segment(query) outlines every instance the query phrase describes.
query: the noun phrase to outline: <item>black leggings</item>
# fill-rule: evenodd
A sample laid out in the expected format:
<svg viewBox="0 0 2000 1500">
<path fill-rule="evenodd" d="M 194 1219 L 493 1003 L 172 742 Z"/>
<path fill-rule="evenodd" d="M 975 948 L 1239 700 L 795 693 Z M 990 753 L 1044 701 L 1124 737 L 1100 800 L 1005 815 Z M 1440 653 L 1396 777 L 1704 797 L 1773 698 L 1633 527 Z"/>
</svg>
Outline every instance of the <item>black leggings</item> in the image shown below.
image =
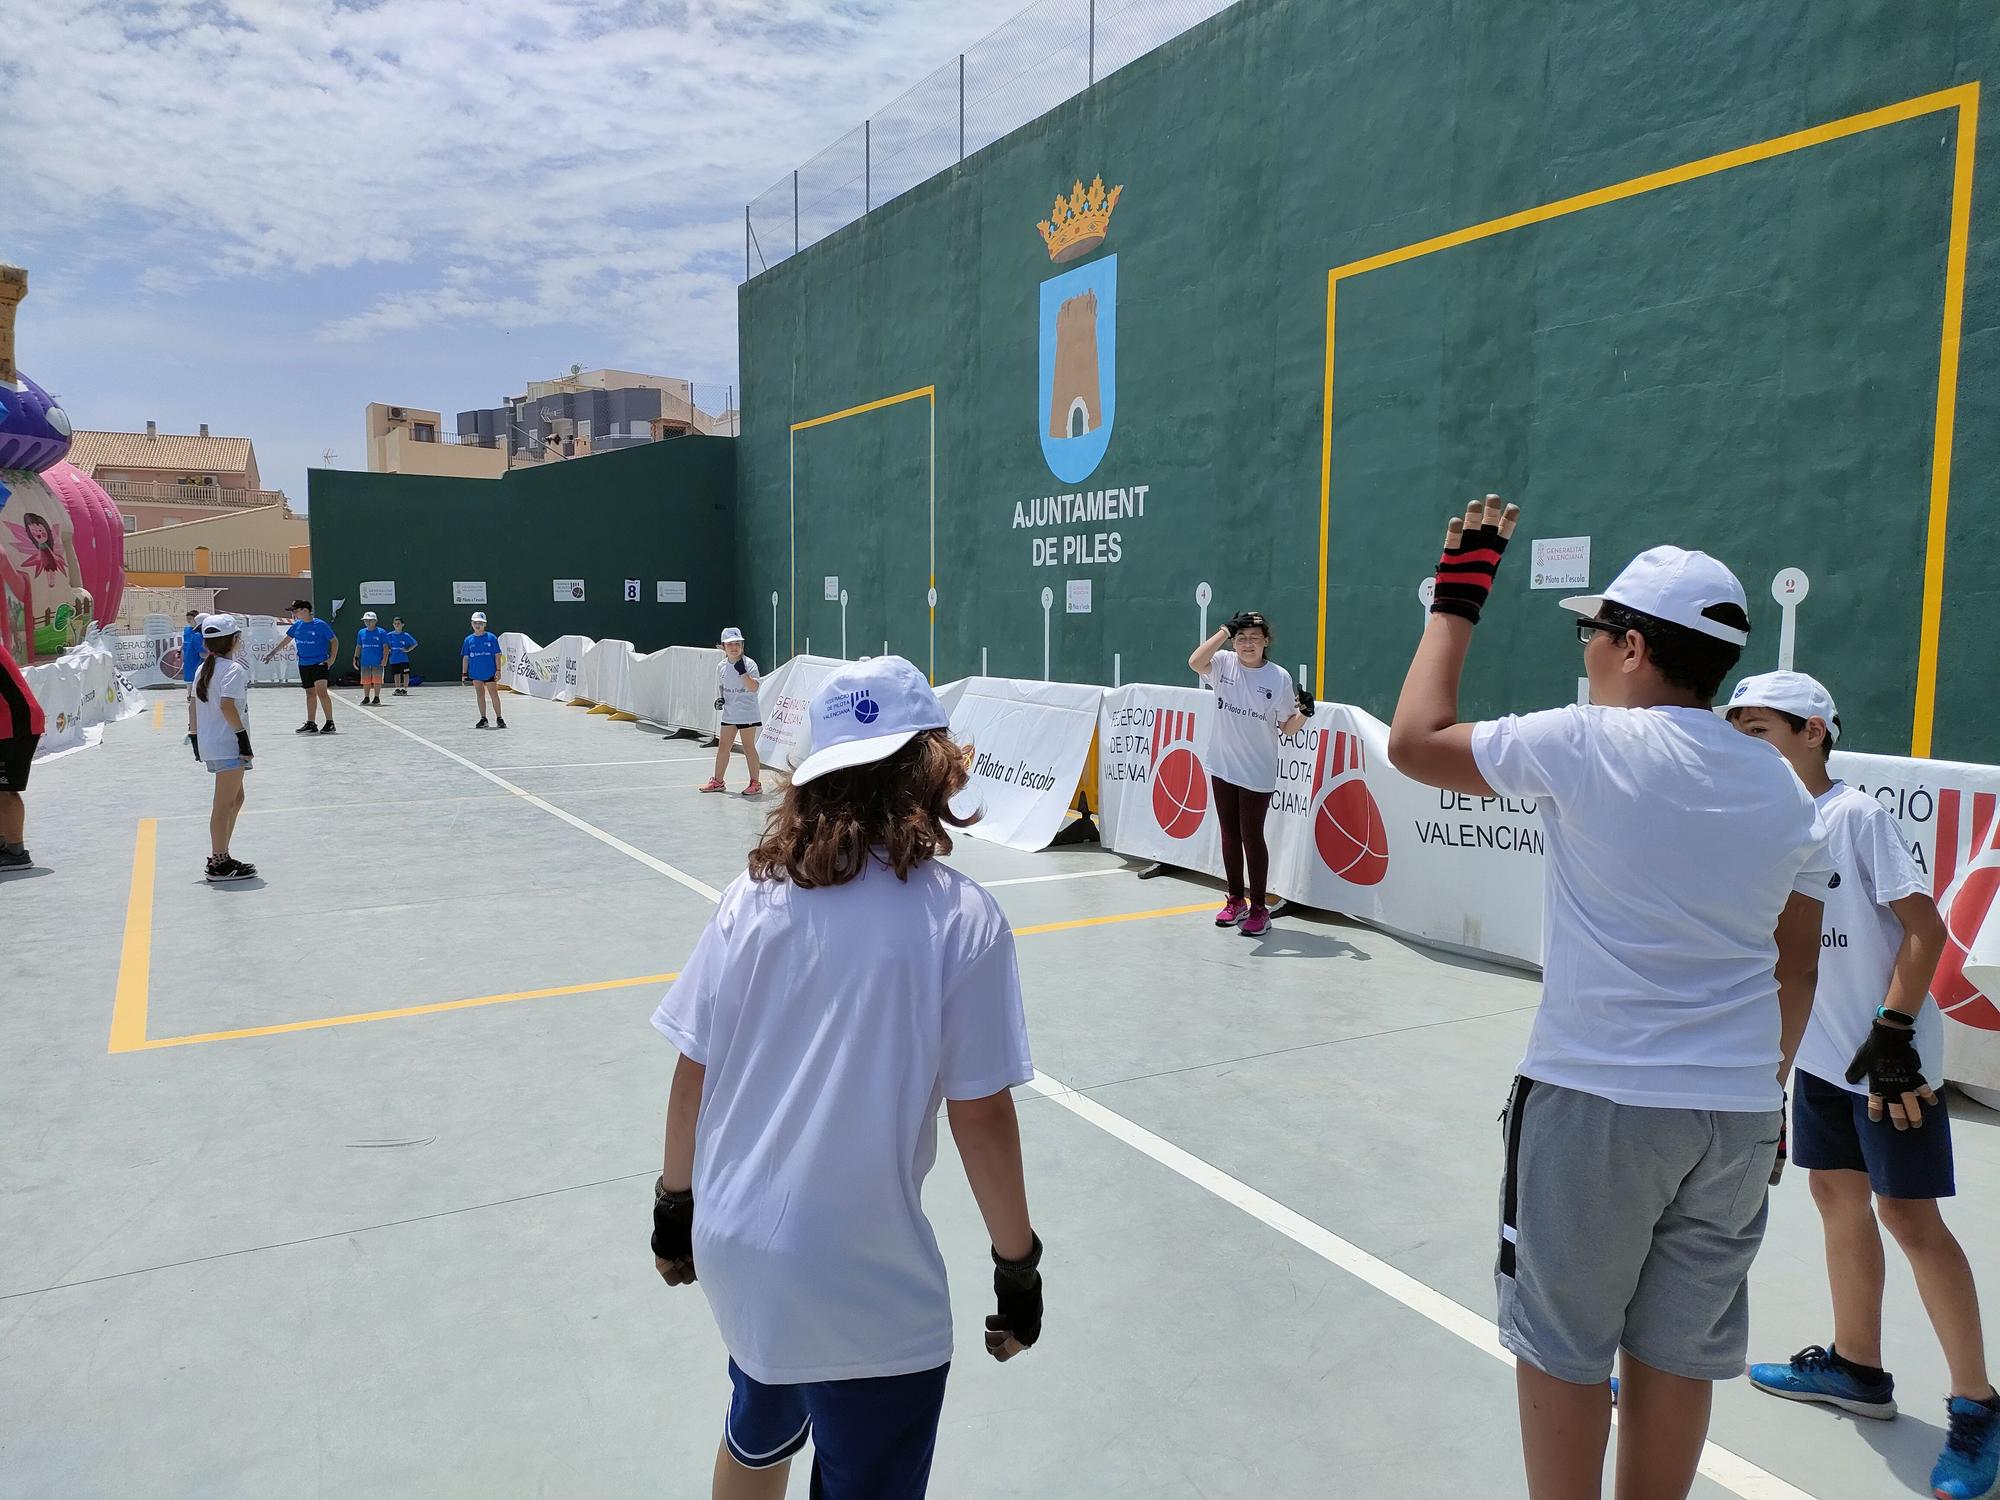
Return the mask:
<svg viewBox="0 0 2000 1500">
<path fill-rule="evenodd" d="M 1246 894 L 1245 877 L 1246 855 L 1248 866 L 1248 896 L 1254 906 L 1268 906 L 1267 883 L 1269 859 L 1264 827 L 1273 794 L 1252 792 L 1216 777 L 1212 782 L 1220 827 L 1222 852 L 1230 900 L 1243 900 Z"/>
</svg>

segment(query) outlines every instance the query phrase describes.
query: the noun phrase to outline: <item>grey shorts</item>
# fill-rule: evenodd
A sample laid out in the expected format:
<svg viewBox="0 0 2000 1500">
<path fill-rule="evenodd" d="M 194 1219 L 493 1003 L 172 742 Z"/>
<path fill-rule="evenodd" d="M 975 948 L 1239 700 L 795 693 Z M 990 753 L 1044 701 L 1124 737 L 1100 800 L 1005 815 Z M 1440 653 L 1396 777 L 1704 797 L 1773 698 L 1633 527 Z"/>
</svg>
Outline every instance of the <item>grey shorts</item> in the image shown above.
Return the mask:
<svg viewBox="0 0 2000 1500">
<path fill-rule="evenodd" d="M 1781 1127 L 1779 1111 L 1745 1113 L 1637 1107 L 1526 1078 L 1517 1078 L 1504 1119 L 1506 1147 L 1497 1282 L 1501 1341 L 1516 1356 L 1559 1380 L 1592 1385 L 1609 1379 L 1620 1348 L 1649 1366 L 1693 1380 L 1727 1379 L 1743 1374 L 1748 1340 L 1748 1273 L 1765 1233 L 1767 1189 Z"/>
</svg>

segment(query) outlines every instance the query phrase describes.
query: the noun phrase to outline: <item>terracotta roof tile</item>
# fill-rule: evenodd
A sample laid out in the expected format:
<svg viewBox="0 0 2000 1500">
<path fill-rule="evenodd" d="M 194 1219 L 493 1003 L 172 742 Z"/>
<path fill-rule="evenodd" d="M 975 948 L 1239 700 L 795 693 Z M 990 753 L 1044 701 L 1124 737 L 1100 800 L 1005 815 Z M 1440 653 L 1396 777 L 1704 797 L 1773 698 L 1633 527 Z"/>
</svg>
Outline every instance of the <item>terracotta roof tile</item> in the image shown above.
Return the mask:
<svg viewBox="0 0 2000 1500">
<path fill-rule="evenodd" d="M 138 432 L 75 431 L 68 461 L 88 475 L 103 467 L 159 468 L 191 473 L 236 474 L 249 472 L 253 461 L 251 440 L 240 437 L 222 437 L 160 433 L 155 439 Z"/>
</svg>

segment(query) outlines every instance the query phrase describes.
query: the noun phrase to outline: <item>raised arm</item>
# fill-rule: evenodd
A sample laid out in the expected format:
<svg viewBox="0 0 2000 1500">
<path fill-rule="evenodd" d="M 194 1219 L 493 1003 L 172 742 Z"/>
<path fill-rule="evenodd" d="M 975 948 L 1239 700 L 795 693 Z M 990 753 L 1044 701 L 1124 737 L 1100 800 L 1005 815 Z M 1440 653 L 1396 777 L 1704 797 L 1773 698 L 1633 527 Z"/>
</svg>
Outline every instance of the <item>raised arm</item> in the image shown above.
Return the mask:
<svg viewBox="0 0 2000 1500">
<path fill-rule="evenodd" d="M 1208 674 L 1215 655 L 1232 637 L 1226 627 L 1217 631 L 1195 649 L 1188 659 L 1188 664 L 1191 670 L 1204 677 Z"/>
</svg>

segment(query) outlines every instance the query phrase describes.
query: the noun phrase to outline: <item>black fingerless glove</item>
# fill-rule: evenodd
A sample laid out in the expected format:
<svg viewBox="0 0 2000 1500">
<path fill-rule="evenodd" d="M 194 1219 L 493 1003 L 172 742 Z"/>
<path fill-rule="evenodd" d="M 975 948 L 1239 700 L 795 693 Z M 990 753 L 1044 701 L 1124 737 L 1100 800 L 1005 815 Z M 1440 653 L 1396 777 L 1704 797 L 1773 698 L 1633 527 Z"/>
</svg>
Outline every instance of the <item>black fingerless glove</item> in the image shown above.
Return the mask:
<svg viewBox="0 0 2000 1500">
<path fill-rule="evenodd" d="M 1032 1347 L 1039 1339 L 1043 1316 L 1042 1283 L 1038 1268 L 1043 1252 L 1043 1245 L 1038 1235 L 1031 1235 L 1032 1243 L 1028 1255 L 1019 1261 L 1004 1260 L 995 1249 L 992 1254 L 995 1267 L 994 1285 L 997 1302 L 997 1315 L 987 1320 L 989 1348 L 996 1348 L 1009 1335 L 1024 1347 Z"/>
<path fill-rule="evenodd" d="M 747 664 L 743 659 L 739 658 L 733 663 L 734 669 L 739 675 L 747 675 Z"/>
<path fill-rule="evenodd" d="M 202 761 L 197 737 L 195 733 L 191 732 L 185 738 L 198 763 Z"/>
<path fill-rule="evenodd" d="M 1230 617 L 1225 627 L 1229 635 L 1233 637 L 1244 629 L 1256 623 L 1254 616 L 1247 612 L 1238 612 Z"/>
<path fill-rule="evenodd" d="M 651 1248 L 657 1258 L 668 1261 L 692 1260 L 692 1230 L 694 1203 L 692 1191 L 670 1192 L 664 1189 L 663 1181 L 656 1181 Z"/>
<path fill-rule="evenodd" d="M 1491 593 L 1502 555 L 1509 543 L 1496 526 L 1483 526 L 1463 530 L 1456 546 L 1448 546 L 1441 555 L 1435 576 L 1435 590 L 1430 613 L 1454 615 L 1476 624 Z"/>
<path fill-rule="evenodd" d="M 1857 1050 L 1846 1071 L 1846 1079 L 1851 1084 L 1860 1082 L 1865 1074 L 1871 1092 L 1885 1100 L 1900 1100 L 1905 1093 L 1915 1093 L 1927 1086 L 1913 1038 L 1915 1020 L 1890 1020 L 1878 1014 L 1869 1034 Z"/>
<path fill-rule="evenodd" d="M 1298 703 L 1300 712 L 1309 718 L 1313 716 L 1316 710 L 1316 701 L 1312 693 L 1307 687 L 1300 685 L 1297 690 Z"/>
<path fill-rule="evenodd" d="M 246 759 L 253 758 L 250 736 L 247 730 L 238 730 L 236 736 L 239 756 Z"/>
<path fill-rule="evenodd" d="M 714 708 L 718 711 L 722 710 L 725 706 L 725 699 L 719 696 L 714 702 Z"/>
</svg>

